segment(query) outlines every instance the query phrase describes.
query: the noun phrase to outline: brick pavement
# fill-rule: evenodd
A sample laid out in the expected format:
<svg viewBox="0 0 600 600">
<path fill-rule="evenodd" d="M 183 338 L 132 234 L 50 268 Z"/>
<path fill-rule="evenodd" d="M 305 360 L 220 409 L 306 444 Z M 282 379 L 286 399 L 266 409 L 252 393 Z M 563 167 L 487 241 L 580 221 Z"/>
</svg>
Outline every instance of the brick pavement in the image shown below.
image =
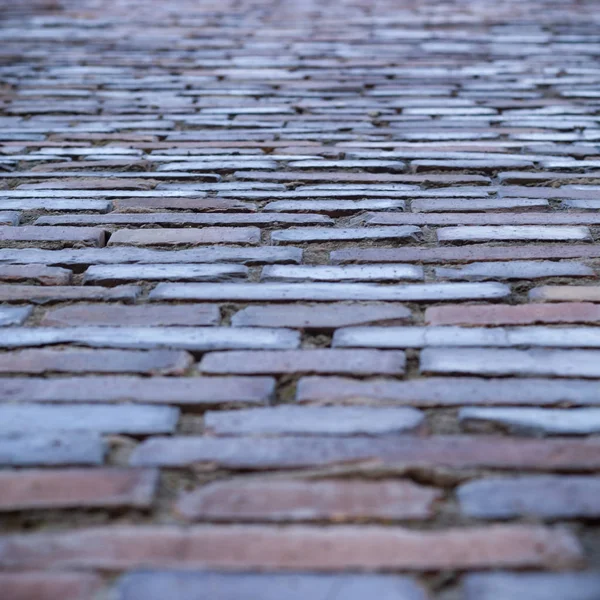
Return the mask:
<svg viewBox="0 0 600 600">
<path fill-rule="evenodd" d="M 4 0 L 0 6 L 0 599 L 4 600 L 600 600 L 600 222 L 600 13 L 594 0 L 359 0 L 255 2 L 251 0 Z"/>
</svg>

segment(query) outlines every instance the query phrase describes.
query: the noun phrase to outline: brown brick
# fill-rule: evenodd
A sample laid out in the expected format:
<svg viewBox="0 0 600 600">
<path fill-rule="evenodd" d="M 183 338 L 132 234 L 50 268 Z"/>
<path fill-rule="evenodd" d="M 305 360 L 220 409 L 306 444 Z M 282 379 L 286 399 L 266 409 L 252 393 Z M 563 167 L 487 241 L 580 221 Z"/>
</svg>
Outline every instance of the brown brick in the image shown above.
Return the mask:
<svg viewBox="0 0 600 600">
<path fill-rule="evenodd" d="M 133 302 L 140 291 L 140 287 L 133 285 L 122 285 L 110 289 L 98 286 L 81 287 L 77 286 L 45 286 L 0 284 L 0 301 L 9 302 L 29 302 L 35 304 L 39 304 L 75 300 L 96 300 Z"/>
<path fill-rule="evenodd" d="M 90 600 L 101 587 L 102 583 L 101 579 L 96 575 L 87 573 L 49 572 L 24 571 L 16 573 L 0 573 L 0 585 L 3 600 Z"/>
<path fill-rule="evenodd" d="M 432 516 L 434 502 L 441 497 L 441 492 L 406 481 L 319 480 L 315 481 L 269 478 L 257 479 L 243 479 L 215 482 L 181 495 L 175 509 L 188 520 L 199 521 L 237 521 L 242 522 L 265 521 L 346 521 L 368 519 L 399 520 L 406 519 L 426 519 Z"/>
<path fill-rule="evenodd" d="M 41 321 L 41 326 L 60 327 L 67 327 L 79 325 L 100 326 L 198 326 L 217 325 L 220 320 L 220 312 L 218 306 L 207 304 L 188 304 L 184 306 L 164 305 L 143 305 L 133 306 L 94 304 L 78 304 L 48 310 Z"/>
<path fill-rule="evenodd" d="M 557 301 L 576 302 L 600 302 L 600 286 L 586 286 L 574 285 L 568 286 L 543 286 L 532 289 L 529 293 L 530 300 L 540 302 L 553 302 Z"/>
<path fill-rule="evenodd" d="M 428 324 L 435 325 L 531 325 L 539 323 L 595 323 L 600 321 L 600 308 L 593 303 L 577 302 L 548 304 L 510 305 L 458 305 L 430 307 L 426 309 L 425 319 Z"/>
<path fill-rule="evenodd" d="M 0 373 L 42 373 L 46 372 L 85 373 L 136 373 L 159 374 L 183 374 L 191 365 L 193 361 L 191 355 L 184 351 L 164 350 L 139 351 L 131 350 L 115 350 L 111 349 L 101 350 L 69 349 L 56 350 L 48 349 L 29 349 L 13 352 L 0 353 Z"/>
<path fill-rule="evenodd" d="M 11 283 L 23 283 L 32 282 L 44 285 L 67 285 L 71 282 L 72 274 L 71 270 L 55 267 L 48 267 L 41 265 L 0 265 L 0 282 Z"/>
<path fill-rule="evenodd" d="M 98 468 L 96 469 L 69 469 L 4 471 L 0 472 L 0 511 L 18 511 L 32 509 L 44 509 L 92 507 L 116 507 L 131 506 L 140 508 L 151 506 L 158 482 L 158 472 L 150 469 Z"/>
<path fill-rule="evenodd" d="M 279 528 L 259 526 L 197 526 L 184 529 L 176 527 L 126 526 L 43 533 L 6 535 L 0 537 L 0 567 L 29 569 L 44 568 L 60 569 L 81 567 L 117 571 L 138 568 L 168 568 L 292 570 L 334 571 L 351 569 L 370 570 L 394 569 L 411 570 L 426 570 L 479 568 L 536 567 L 564 568 L 580 565 L 583 553 L 576 539 L 564 529 L 522 525 L 494 525 L 496 526 L 429 531 L 416 531 L 401 528 L 344 526 L 325 528 L 302 526 Z"/>
</svg>

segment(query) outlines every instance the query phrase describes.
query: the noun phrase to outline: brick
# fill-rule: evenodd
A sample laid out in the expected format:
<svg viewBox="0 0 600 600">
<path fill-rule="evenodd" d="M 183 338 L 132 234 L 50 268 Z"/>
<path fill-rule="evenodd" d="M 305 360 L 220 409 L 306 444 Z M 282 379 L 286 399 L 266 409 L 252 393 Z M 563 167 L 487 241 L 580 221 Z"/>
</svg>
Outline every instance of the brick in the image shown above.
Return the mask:
<svg viewBox="0 0 600 600">
<path fill-rule="evenodd" d="M 467 428 L 477 428 L 478 425 L 487 423 L 496 425 L 514 433 L 528 435 L 584 435 L 598 433 L 600 429 L 600 409 L 590 408 L 571 408 L 567 410 L 542 408 L 512 408 L 468 407 L 460 409 L 459 418 L 460 422 Z"/>
<path fill-rule="evenodd" d="M 384 480 L 380 481 L 346 480 L 306 480 L 271 478 L 254 478 L 213 482 L 180 495 L 176 505 L 176 513 L 191 521 L 262 522 L 310 521 L 347 521 L 367 519 L 398 520 L 410 519 L 420 520 L 432 517 L 434 504 L 442 496 L 438 490 L 406 481 Z"/>
<path fill-rule="evenodd" d="M 459 469 L 478 468 L 528 469 L 538 471 L 584 471 L 597 469 L 600 462 L 600 442 L 594 438 L 583 440 L 558 439 L 554 440 L 518 439 L 499 436 L 443 436 L 421 437 L 410 435 L 372 437 L 312 436 L 308 445 L 306 436 L 264 437 L 154 437 L 143 442 L 134 449 L 130 460 L 132 466 L 159 466 L 182 467 L 195 464 L 214 469 L 258 470 L 292 468 L 314 468 L 342 464 L 403 471 L 418 467 L 437 468 L 442 467 Z"/>
<path fill-rule="evenodd" d="M 72 405 L 67 404 L 54 406 L 31 403 L 7 404 L 0 405 L 0 436 L 31 434 L 38 432 L 73 432 L 84 431 L 88 432 L 142 434 L 155 433 L 173 433 L 179 417 L 179 409 L 165 406 L 126 405 L 110 406 L 88 404 Z"/>
<path fill-rule="evenodd" d="M 285 230 L 276 231 L 271 234 L 271 239 L 274 244 L 283 243 L 318 242 L 321 241 L 342 241 L 369 239 L 411 239 L 416 240 L 420 233 L 419 227 L 406 226 L 404 227 L 340 228 L 289 228 Z"/>
<path fill-rule="evenodd" d="M 205 198 L 201 197 L 195 198 L 186 197 L 178 198 L 166 198 L 138 198 L 118 199 L 113 202 L 115 210 L 121 212 L 148 212 L 164 210 L 181 210 L 197 212 L 211 211 L 236 212 L 252 212 L 256 210 L 256 206 L 252 203 L 242 202 L 234 199 L 218 198 Z"/>
<path fill-rule="evenodd" d="M 158 471 L 149 469 L 113 468 L 79 469 L 69 469 L 4 471 L 0 472 L 0 511 L 20 511 L 24 510 L 93 507 L 127 507 L 146 508 L 150 506 L 156 493 L 158 481 Z"/>
<path fill-rule="evenodd" d="M 102 464 L 105 452 L 105 444 L 97 433 L 92 431 L 84 431 L 58 432 L 50 431 L 17 436 L 13 435 L 0 437 L 0 465 L 9 466 L 97 465 Z"/>
<path fill-rule="evenodd" d="M 59 598 L 63 600 L 88 600 L 102 588 L 102 581 L 97 575 L 85 573 L 26 571 L 17 573 L 0 573 L 0 587 L 3 591 L 3 595 L 6 600 L 55 600 Z"/>
<path fill-rule="evenodd" d="M 425 321 L 431 325 L 531 325 L 539 323 L 550 323 L 554 324 L 567 323 L 595 323 L 600 321 L 600 308 L 593 303 L 579 302 L 566 302 L 554 304 L 502 305 L 457 305 L 428 307 L 425 312 Z"/>
<path fill-rule="evenodd" d="M 429 199 L 416 199 L 411 201 L 411 211 L 416 212 L 481 212 L 486 211 L 515 213 L 515 211 L 548 210 L 550 205 L 547 199 L 525 198 L 513 198 L 457 199 L 431 198 Z M 373 210 L 369 208 L 365 210 Z"/>
<path fill-rule="evenodd" d="M 113 203 L 107 200 L 63 199 L 37 198 L 16 198 L 14 199 L 0 199 L 0 210 L 39 211 L 58 211 L 73 212 L 85 210 L 86 211 L 104 213 L 108 212 L 113 208 Z M 19 221 L 7 224 L 17 225 Z"/>
<path fill-rule="evenodd" d="M 143 179 L 127 178 L 127 173 L 119 173 L 120 178 L 115 178 L 112 174 L 107 178 L 98 177 L 99 173 L 95 173 L 95 178 L 89 178 L 85 175 L 68 179 L 63 179 L 59 181 L 46 181 L 38 183 L 23 183 L 18 186 L 17 190 L 64 190 L 68 189 L 85 190 L 150 190 L 156 185 L 157 181 Z M 43 177 L 44 173 L 35 173 L 36 178 Z M 75 175 L 70 173 L 67 175 Z"/>
<path fill-rule="evenodd" d="M 32 311 L 32 307 L 28 306 L 8 307 L 10 306 L 0 306 L 0 326 L 22 325 L 30 315 Z"/>
<path fill-rule="evenodd" d="M 403 171 L 405 168 L 405 163 L 398 161 L 372 160 L 324 160 L 307 160 L 293 161 L 288 164 L 289 168 L 328 169 L 343 169 L 347 168 L 352 169 L 380 169 L 394 171 Z"/>
<path fill-rule="evenodd" d="M 0 281 L 7 283 L 33 282 L 45 285 L 68 285 L 71 283 L 72 273 L 70 270 L 56 267 L 48 267 L 41 265 L 21 265 L 17 266 L 11 265 L 0 265 Z"/>
<path fill-rule="evenodd" d="M 371 199 L 373 200 L 299 200 L 287 201 L 283 200 L 268 203 L 265 207 L 265 211 L 282 212 L 305 212 L 324 213 L 330 215 L 338 215 L 363 211 L 367 210 L 370 211 L 405 210 L 405 203 L 403 200 Z"/>
<path fill-rule="evenodd" d="M 600 513 L 598 499 L 600 492 L 600 477 L 576 476 L 549 476 L 523 476 L 507 478 L 494 478 L 472 481 L 459 486 L 457 493 L 461 512 L 468 516 L 483 519 L 506 519 L 524 516 L 533 516 L 545 519 L 597 518 Z"/>
<path fill-rule="evenodd" d="M 64 266 L 106 264 L 145 263 L 198 263 L 231 262 L 247 264 L 300 263 L 303 253 L 299 248 L 271 247 L 251 248 L 237 247 L 220 247 L 216 246 L 198 249 L 178 250 L 155 250 L 131 247 L 116 247 L 104 248 L 100 251 L 95 249 L 57 250 L 23 249 L 3 250 L 0 256 L 0 264 L 7 264 L 39 263 Z"/>
<path fill-rule="evenodd" d="M 220 321 L 220 312 L 218 306 L 206 304 L 188 304 L 184 306 L 164 305 L 140 305 L 134 306 L 95 304 L 77 304 L 47 310 L 39 325 L 49 327 L 94 326 L 104 326 L 113 327 L 121 325 L 131 326 L 196 326 L 217 325 Z"/>
<path fill-rule="evenodd" d="M 33 373 L 37 374 L 49 372 L 82 373 L 135 373 L 158 374 L 183 374 L 191 365 L 193 361 L 191 355 L 182 351 L 162 350 L 140 351 L 118 350 L 99 350 L 65 349 L 58 350 L 44 349 L 31 349 L 0 354 L 0 373 Z"/>
<path fill-rule="evenodd" d="M 513 159 L 465 160 L 430 160 L 420 159 L 411 161 L 411 169 L 415 172 L 449 170 L 471 170 L 487 172 L 490 171 L 497 171 L 508 168 L 517 169 L 524 169 L 533 168 L 533 162 L 526 160 Z"/>
<path fill-rule="evenodd" d="M 194 245 L 220 243 L 234 243 L 257 245 L 260 241 L 260 230 L 253 227 L 246 228 L 240 227 L 235 228 L 219 227 L 207 227 L 202 229 L 154 229 L 132 230 L 117 230 L 111 237 L 108 243 L 109 246 L 126 245 L 140 246 L 165 245 L 175 246 L 180 245 Z"/>
<path fill-rule="evenodd" d="M 465 348 L 438 349 L 428 348 L 421 353 L 420 369 L 424 373 L 447 374 L 451 373 L 472 374 L 490 376 L 502 375 L 568 377 L 582 377 L 595 378 L 600 377 L 600 352 L 596 350 L 554 350 L 543 348 L 524 350 L 517 349 Z M 563 329 L 557 329 L 559 334 Z"/>
<path fill-rule="evenodd" d="M 345 373 L 349 375 L 369 375 L 376 374 L 403 375 L 405 366 L 405 356 L 403 352 L 392 352 L 365 350 L 306 349 L 286 351 L 254 351 L 212 352 L 204 355 L 198 368 L 205 373 L 230 374 L 273 374 L 310 372 L 317 373 Z"/>
<path fill-rule="evenodd" d="M 176 597 L 180 600 L 193 600 L 197 598 L 198 590 L 210 590 L 212 600 L 250 599 L 275 600 L 282 598 L 289 600 L 326 600 L 336 594 L 346 600 L 360 600 L 370 595 L 398 600 L 428 600 L 427 594 L 416 582 L 407 577 L 396 575 L 354 574 L 291 574 L 261 573 L 229 574 L 189 572 L 148 571 L 124 575 L 118 582 L 118 600 L 160 600 L 165 597 Z"/>
<path fill-rule="evenodd" d="M 563 404 L 588 405 L 596 405 L 600 403 L 596 393 L 597 382 L 581 380 L 562 381 L 554 379 L 499 379 L 430 377 L 425 379 L 415 379 L 406 381 L 378 380 L 363 381 L 338 377 L 314 377 L 302 377 L 298 383 L 296 398 L 298 402 L 353 404 L 405 404 L 418 406 L 503 405 L 525 404 L 542 406 Z M 428 349 L 421 352 L 422 357 L 447 350 Z M 481 352 L 485 349 L 473 349 L 468 352 Z M 459 349 L 453 348 L 452 352 L 457 354 Z M 424 364 L 423 357 L 420 364 Z"/>
<path fill-rule="evenodd" d="M 512 261 L 508 262 L 473 263 L 460 268 L 435 268 L 435 278 L 454 280 L 460 280 L 479 281 L 493 279 L 531 279 L 553 277 L 596 277 L 593 269 L 581 263 L 548 261 Z"/>
<path fill-rule="evenodd" d="M 93 300 L 134 302 L 140 291 L 140 287 L 132 285 L 124 285 L 109 289 L 97 286 L 90 286 L 85 288 L 77 286 L 47 286 L 41 287 L 33 285 L 11 284 L 0 284 L 0 301 L 9 302 L 30 302 L 34 304 L 41 304 L 74 300 Z"/>
<path fill-rule="evenodd" d="M 529 298 L 531 301 L 544 302 L 570 301 L 581 302 L 600 302 L 600 286 L 540 286 L 529 291 Z"/>
<path fill-rule="evenodd" d="M 277 172 L 266 172 L 238 171 L 233 174 L 237 179 L 244 180 L 277 181 L 304 181 L 337 182 L 344 183 L 348 182 L 373 183 L 440 184 L 450 185 L 461 184 L 485 185 L 491 181 L 487 178 L 480 175 L 456 174 L 443 175 L 433 174 L 424 174 L 412 175 L 398 174 L 364 173 L 353 172 L 349 173 L 331 171 L 324 173 L 317 173 L 297 171 Z"/>
<path fill-rule="evenodd" d="M 297 526 L 282 528 L 254 526 L 212 526 L 186 527 L 127 526 L 83 529 L 50 533 L 15 534 L 0 536 L 0 565 L 5 568 L 100 568 L 111 571 L 140 568 L 163 568 L 292 570 L 334 571 L 356 569 L 438 570 L 452 568 L 550 567 L 557 568 L 575 566 L 581 563 L 581 549 L 573 536 L 564 529 L 521 525 L 501 525 L 433 531 L 416 531 L 399 528 L 343 526 L 332 528 Z"/>
<path fill-rule="evenodd" d="M 486 574 L 469 574 L 464 581 L 464 600 L 513 600 L 517 598 L 526 598 L 532 600 L 592 600 L 600 594 L 600 574 L 593 572 L 561 573 L 516 573 L 505 572 Z"/>
<path fill-rule="evenodd" d="M 279 406 L 270 408 L 212 412 L 206 413 L 204 422 L 207 432 L 216 435 L 376 435 L 397 433 L 416 429 L 423 423 L 423 414 L 414 408 L 404 407 L 396 408 L 326 407 Z"/>
<path fill-rule="evenodd" d="M 152 403 L 176 405 L 267 404 L 273 395 L 275 386 L 274 380 L 269 377 L 240 377 L 180 378 L 162 377 L 144 378 L 121 376 L 88 376 L 50 379 L 40 378 L 15 378 L 5 379 L 0 390 L 0 402 L 47 402 L 52 403 L 75 402 L 119 402 Z"/>
<path fill-rule="evenodd" d="M 600 340 L 600 328 L 590 327 L 555 328 L 542 326 L 502 328 L 468 327 L 395 327 L 359 327 L 338 329 L 334 334 L 332 343 L 334 347 L 355 347 L 398 348 L 444 346 L 450 347 L 459 346 L 487 346 L 506 347 L 517 346 L 582 347 L 598 347 Z"/>
<path fill-rule="evenodd" d="M 20 217 L 19 213 L 15 212 L 8 212 L 3 209 L 9 208 L 14 209 L 11 205 L 6 206 L 4 202 L 0 199 L 0 209 L 2 209 L 2 212 L 0 212 L 0 226 L 14 226 L 18 225 L 20 221 Z"/>
<path fill-rule="evenodd" d="M 517 226 L 466 226 L 464 227 L 450 227 L 438 229 L 437 234 L 439 242 L 475 242 L 525 240 L 537 241 L 552 240 L 560 241 L 565 240 L 591 240 L 591 234 L 586 227 Z"/>
<path fill-rule="evenodd" d="M 595 258 L 600 257 L 600 248 L 593 245 L 583 245 L 571 244 L 567 246 L 558 244 L 547 245 L 537 245 L 485 246 L 479 244 L 458 247 L 416 248 L 374 248 L 335 250 L 330 253 L 331 260 L 334 264 L 359 263 L 411 262 L 426 263 L 458 263 L 480 261 L 511 260 L 529 260 L 559 258 Z"/>
<path fill-rule="evenodd" d="M 104 246 L 105 238 L 105 233 L 102 229 L 81 227 L 56 227 L 22 226 L 18 227 L 10 226 L 0 227 L 0 246 L 6 247 L 21 244 L 57 244 L 62 247 L 66 247 L 75 245 L 82 246 L 93 246 L 97 247 Z"/>
<path fill-rule="evenodd" d="M 242 265 L 215 264 L 211 265 L 165 264 L 138 265 L 108 265 L 92 266 L 88 268 L 84 275 L 84 283 L 111 284 L 124 282 L 169 280 L 182 281 L 227 281 L 247 278 L 248 268 Z"/>
<path fill-rule="evenodd" d="M 208 327 L 90 327 L 73 328 L 9 328 L 0 340 L 0 347 L 11 348 L 66 343 L 74 343 L 93 347 L 116 348 L 151 349 L 164 347 L 199 351 L 254 348 L 261 349 L 292 349 L 299 346 L 299 333 L 287 329 Z"/>
<path fill-rule="evenodd" d="M 152 301 L 170 300 L 241 301 L 353 301 L 372 300 L 405 301 L 440 301 L 445 300 L 502 298 L 510 294 L 509 287 L 499 283 L 466 283 L 444 284 L 381 285 L 364 283 L 323 283 L 317 282 L 305 284 L 267 283 L 257 284 L 253 283 L 197 284 L 158 284 L 149 297 Z"/>
<path fill-rule="evenodd" d="M 378 265 L 368 266 L 350 265 L 341 267 L 320 265 L 274 265 L 263 267 L 261 275 L 261 281 L 289 282 L 300 281 L 379 281 L 422 280 L 424 277 L 422 268 L 411 265 Z"/>
<path fill-rule="evenodd" d="M 233 327 L 256 326 L 301 328 L 309 330 L 314 329 L 321 329 L 325 330 L 343 326 L 401 322 L 411 318 L 410 310 L 402 305 L 390 303 L 372 304 L 351 304 L 333 303 L 316 305 L 296 304 L 292 306 L 276 305 L 252 306 L 245 308 L 233 315 L 231 322 Z"/>
</svg>

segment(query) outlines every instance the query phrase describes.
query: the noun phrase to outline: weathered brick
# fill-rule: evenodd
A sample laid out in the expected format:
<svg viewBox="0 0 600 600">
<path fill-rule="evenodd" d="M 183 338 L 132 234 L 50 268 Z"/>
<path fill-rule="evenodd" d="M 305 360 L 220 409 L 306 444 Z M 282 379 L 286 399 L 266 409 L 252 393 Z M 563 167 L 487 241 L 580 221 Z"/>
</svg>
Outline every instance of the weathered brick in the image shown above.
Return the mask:
<svg viewBox="0 0 600 600">
<path fill-rule="evenodd" d="M 82 287 L 76 286 L 41 286 L 18 284 L 0 284 L 0 301 L 9 302 L 28 302 L 39 304 L 75 300 L 93 300 L 134 302 L 140 291 L 139 286 L 129 285 L 118 286 L 111 289 L 97 286 Z"/>
<path fill-rule="evenodd" d="M 47 372 L 84 373 L 136 373 L 159 374 L 182 374 L 191 366 L 193 359 L 187 352 L 168 350 L 135 351 L 123 350 L 95 350 L 73 349 L 68 348 L 59 350 L 47 349 L 31 349 L 4 353 L 0 353 L 0 373 L 43 373 Z"/>
<path fill-rule="evenodd" d="M 431 325 L 531 325 L 539 323 L 595 323 L 600 321 L 600 308 L 593 303 L 577 302 L 555 304 L 503 305 L 457 305 L 428 307 L 425 312 L 425 321 Z"/>
<path fill-rule="evenodd" d="M 0 326 L 20 325 L 24 323 L 26 319 L 30 316 L 32 309 L 30 306 L 20 306 L 16 307 L 0 306 Z"/>
<path fill-rule="evenodd" d="M 44 285 L 68 285 L 71 283 L 72 273 L 70 270 L 56 267 L 48 267 L 40 265 L 0 265 L 0 281 L 7 283 L 26 283 L 30 281 Z"/>
<path fill-rule="evenodd" d="M 150 294 L 150 300 L 197 300 L 220 301 L 353 301 L 372 300 L 409 301 L 435 301 L 465 299 L 480 299 L 501 298 L 509 295 L 510 291 L 507 286 L 497 283 L 414 284 L 402 285 L 382 285 L 363 283 L 326 283 L 316 282 L 305 284 L 268 283 L 184 284 L 174 284 L 160 283 Z"/>
<path fill-rule="evenodd" d="M 50 309 L 44 315 L 40 324 L 49 327 L 94 326 L 117 326 L 121 325 L 132 326 L 198 326 L 217 325 L 220 320 L 220 312 L 218 306 L 206 304 L 188 304 L 184 306 L 164 305 L 139 305 L 135 306 L 92 304 L 79 304 Z"/>
<path fill-rule="evenodd" d="M 304 281 L 376 281 L 423 280 L 423 268 L 411 265 L 383 265 L 361 266 L 357 265 L 337 266 L 313 265 L 275 265 L 264 267 L 261 274 L 261 281 L 285 282 Z"/>
<path fill-rule="evenodd" d="M 366 350 L 306 349 L 286 351 L 250 351 L 217 352 L 204 354 L 198 369 L 206 373 L 231 374 L 270 374 L 310 372 L 319 373 L 342 373 L 360 375 L 380 374 L 397 375 L 403 374 L 405 366 L 405 356 L 403 352 L 390 352 Z M 1 354 L 0 356 L 0 371 L 1 367 Z"/>
<path fill-rule="evenodd" d="M 524 198 L 503 198 L 499 199 L 493 198 L 480 198 L 458 199 L 436 198 L 419 199 L 411 200 L 411 210 L 414 212 L 474 212 L 508 212 L 512 213 L 524 211 L 539 210 L 546 210 L 550 208 L 548 199 Z M 374 210 L 369 207 L 364 210 Z"/>
<path fill-rule="evenodd" d="M 92 266 L 87 269 L 84 276 L 84 283 L 109 284 L 136 281 L 178 280 L 189 281 L 225 281 L 243 279 L 248 276 L 248 268 L 242 265 L 212 264 L 214 265 L 163 264 L 137 265 L 112 265 Z"/>
<path fill-rule="evenodd" d="M 335 329 L 336 327 L 404 321 L 411 318 L 410 310 L 402 305 L 390 303 L 370 304 L 348 304 L 338 303 L 324 304 L 316 305 L 296 304 L 292 306 L 276 305 L 252 306 L 245 308 L 233 315 L 231 322 L 232 326 L 247 326 L 286 327 L 308 329 Z"/>
<path fill-rule="evenodd" d="M 344 241 L 368 239 L 418 239 L 420 232 L 419 227 L 409 226 L 403 227 L 341 228 L 289 228 L 285 230 L 276 231 L 271 234 L 271 239 L 273 243 L 289 243 L 335 241 Z"/>
<path fill-rule="evenodd" d="M 439 242 L 480 242 L 503 241 L 520 241 L 524 240 L 537 241 L 554 240 L 558 241 L 571 240 L 591 240 L 591 235 L 589 229 L 585 227 L 525 226 L 466 226 L 462 227 L 451 227 L 441 228 L 436 231 Z"/>
<path fill-rule="evenodd" d="M 504 519 L 525 516 L 534 516 L 547 519 L 564 518 L 597 518 L 600 513 L 600 505 L 598 501 L 600 490 L 600 477 L 586 476 L 538 476 L 523 476 L 507 478 L 491 478 L 472 481 L 459 486 L 457 494 L 461 512 L 467 516 L 486 519 Z"/>
<path fill-rule="evenodd" d="M 584 302 L 600 302 L 600 286 L 542 286 L 530 290 L 529 295 L 530 300 L 541 302 L 567 301 Z"/>
<path fill-rule="evenodd" d="M 423 414 L 416 409 L 407 407 L 392 408 L 340 407 L 317 407 L 280 406 L 271 408 L 210 412 L 206 413 L 204 421 L 205 427 L 209 433 L 217 435 L 262 435 L 279 434 L 302 435 L 374 435 L 395 433 L 417 429 L 423 423 Z"/>
<path fill-rule="evenodd" d="M 289 436 L 276 438 L 240 437 L 154 437 L 139 444 L 131 456 L 131 466 L 167 466 L 180 467 L 196 464 L 215 469 L 219 467 L 249 470 L 260 470 L 278 468 L 302 468 L 341 464 L 400 470 L 414 467 L 487 468 L 575 471 L 595 470 L 600 464 L 600 442 L 594 438 L 583 440 L 540 440 L 518 439 L 499 436 L 443 436 L 421 437 L 410 435 L 371 437 L 312 436 L 309 445 L 306 436 Z"/>
<path fill-rule="evenodd" d="M 86 507 L 118 507 L 129 506 L 141 508 L 150 507 L 156 492 L 158 481 L 158 471 L 150 469 L 108 468 L 97 469 L 70 469 L 40 470 L 32 469 L 0 472 L 0 511 L 18 511 L 34 509 L 75 508 Z"/>
<path fill-rule="evenodd" d="M 0 226 L 15 226 L 19 224 L 20 220 L 20 216 L 18 212 L 8 212 L 3 210 L 0 214 Z M 0 200 L 0 209 L 13 208 L 11 205 L 6 206 L 5 203 Z"/>
<path fill-rule="evenodd" d="M 460 409 L 459 416 L 460 423 L 467 428 L 475 428 L 484 424 L 496 425 L 509 431 L 519 434 L 542 435 L 584 435 L 598 433 L 600 429 L 600 409 L 592 408 L 569 408 L 568 410 L 543 408 L 526 408 L 468 407 Z"/>
<path fill-rule="evenodd" d="M 274 393 L 275 383 L 271 377 L 230 377 L 188 378 L 154 377 L 150 379 L 124 376 L 88 377 L 50 378 L 12 378 L 3 380 L 0 390 L 0 402 L 48 402 L 52 403 L 75 402 L 121 402 L 152 403 L 178 405 L 258 404 L 267 404 Z"/>
<path fill-rule="evenodd" d="M 263 574 L 256 573 L 236 574 L 204 573 L 156 571 L 146 572 L 126 574 L 118 582 L 118 600 L 161 600 L 165 597 L 176 597 L 180 600 L 192 600 L 197 597 L 198 590 L 210 590 L 211 600 L 249 599 L 276 600 L 283 598 L 287 600 L 326 600 L 336 594 L 346 600 L 361 600 L 368 596 L 398 600 L 428 600 L 428 596 L 421 586 L 408 577 L 393 575 L 355 574 L 277 574 L 273 573 Z M 52 600 L 44 598 L 38 600 Z"/>
<path fill-rule="evenodd" d="M 176 504 L 176 512 L 191 521 L 283 522 L 288 521 L 348 521 L 368 518 L 385 520 L 426 519 L 432 516 L 434 503 L 441 498 L 441 492 L 433 488 L 424 487 L 409 481 L 398 481 L 386 480 L 369 482 L 357 479 L 351 480 L 305 480 L 270 478 L 253 478 L 214 482 L 181 495 Z"/>
<path fill-rule="evenodd" d="M 65 247 L 76 245 L 81 246 L 104 246 L 105 238 L 105 233 L 102 229 L 81 227 L 56 227 L 22 226 L 18 227 L 10 226 L 2 226 L 0 229 L 0 246 L 6 247 L 20 244 L 31 245 L 50 243 Z"/>
<path fill-rule="evenodd" d="M 581 263 L 549 261 L 513 261 L 507 262 L 472 263 L 460 268 L 435 268 L 435 278 L 445 279 L 479 281 L 493 279 L 529 279 L 553 277 L 596 277 L 593 269 Z"/>
<path fill-rule="evenodd" d="M 0 573 L 0 588 L 6 600 L 58 600 L 88 600 L 102 588 L 102 579 L 92 573 L 25 571 L 16 573 Z"/>
<path fill-rule="evenodd" d="M 547 405 L 568 404 L 595 405 L 600 403 L 596 393 L 597 382 L 581 380 L 562 381 L 554 379 L 498 379 L 433 377 L 403 381 L 395 381 L 382 379 L 366 381 L 336 377 L 302 377 L 298 383 L 296 398 L 298 402 L 350 404 L 404 404 L 420 406 L 487 405 L 509 405 L 514 404 Z M 428 349 L 421 352 L 422 356 L 435 354 L 438 350 Z M 474 349 L 472 353 L 481 352 L 485 349 Z M 459 349 L 455 348 L 451 352 L 458 353 Z"/>
<path fill-rule="evenodd" d="M 0 565 L 6 568 L 100 568 L 112 571 L 139 568 L 157 568 L 238 569 L 332 571 L 354 569 L 388 569 L 433 570 L 452 568 L 548 567 L 561 568 L 578 565 L 581 561 L 581 550 L 575 538 L 564 529 L 522 525 L 497 525 L 481 528 L 461 528 L 436 531 L 416 531 L 399 528 L 343 526 L 332 528 L 297 526 L 282 528 L 254 526 L 197 526 L 184 529 L 172 527 L 127 526 L 46 533 L 0 535 Z"/>
<path fill-rule="evenodd" d="M 586 377 L 595 378 L 600 377 L 600 352 L 595 350 L 554 350 L 543 348 L 537 348 L 528 350 L 479 348 L 447 348 L 443 349 L 427 348 L 421 354 L 420 368 L 423 373 L 438 373 L 443 374 L 454 373 L 484 375 L 488 376 L 501 375 L 568 377 Z M 559 336 L 562 329 L 557 329 Z"/>
<path fill-rule="evenodd" d="M 526 598 L 530 600 L 593 600 L 600 595 L 600 576 L 597 572 L 557 573 L 517 573 L 504 572 L 487 574 L 469 574 L 464 581 L 464 600 L 515 600 L 519 598 Z"/>
<path fill-rule="evenodd" d="M 246 228 L 242 227 L 231 228 L 223 227 L 207 227 L 200 229 L 151 229 L 133 230 L 125 229 L 116 231 L 111 237 L 108 243 L 109 246 L 124 245 L 142 246 L 163 245 L 194 245 L 220 243 L 239 243 L 255 245 L 260 242 L 260 230 L 253 227 Z"/>
</svg>

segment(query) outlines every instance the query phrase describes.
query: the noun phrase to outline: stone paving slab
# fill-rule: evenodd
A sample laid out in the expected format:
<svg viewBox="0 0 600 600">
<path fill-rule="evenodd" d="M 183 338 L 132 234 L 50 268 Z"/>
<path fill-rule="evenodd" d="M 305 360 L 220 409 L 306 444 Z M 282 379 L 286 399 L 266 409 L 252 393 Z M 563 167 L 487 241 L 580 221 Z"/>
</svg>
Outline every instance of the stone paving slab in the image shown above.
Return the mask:
<svg viewBox="0 0 600 600">
<path fill-rule="evenodd" d="M 249 0 L 147 2 L 143 0 L 0 0 L 0 533 L 0 597 L 4 600 L 262 600 L 312 598 L 316 600 L 599 600 L 598 488 L 600 469 L 600 83 L 597 5 L 576 0 L 405 0 L 253 3 Z"/>
</svg>

